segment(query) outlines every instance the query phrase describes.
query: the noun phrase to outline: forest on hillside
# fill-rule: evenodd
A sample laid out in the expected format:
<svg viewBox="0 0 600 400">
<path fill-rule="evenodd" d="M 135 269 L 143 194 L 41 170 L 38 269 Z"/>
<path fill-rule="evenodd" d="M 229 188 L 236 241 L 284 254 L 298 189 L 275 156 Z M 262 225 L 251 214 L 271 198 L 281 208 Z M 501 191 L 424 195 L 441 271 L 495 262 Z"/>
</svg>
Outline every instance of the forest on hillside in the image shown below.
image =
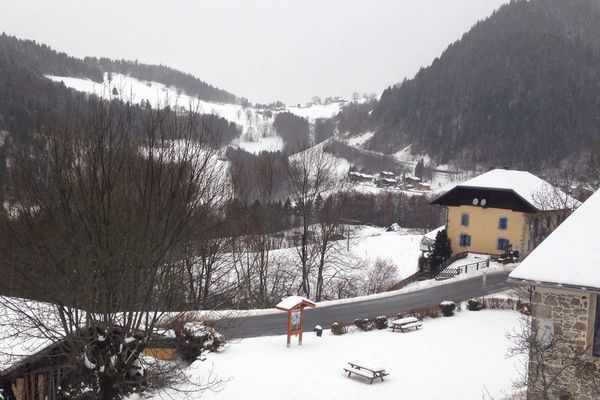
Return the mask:
<svg viewBox="0 0 600 400">
<path fill-rule="evenodd" d="M 368 148 L 392 154 L 411 143 L 415 152 L 427 152 L 440 163 L 459 160 L 464 166 L 487 165 L 505 165 L 538 171 L 546 167 L 555 167 L 559 161 L 577 159 L 600 147 L 600 4 L 595 0 L 558 1 L 554 0 L 534 0 L 530 1 L 512 1 L 498 10 L 489 18 L 477 24 L 457 42 L 449 46 L 429 67 L 421 69 L 414 78 L 386 88 L 379 101 L 367 110 L 358 107 L 347 109 L 338 116 L 340 130 L 354 132 L 377 130 L 368 144 Z"/>
<path fill-rule="evenodd" d="M 29 72 L 39 75 L 52 75 L 70 77 L 87 78 L 99 83 L 103 83 L 104 73 L 117 73 L 134 77 L 140 80 L 155 81 L 169 86 L 173 86 L 189 95 L 207 101 L 230 103 L 238 103 L 238 98 L 234 95 L 224 90 L 215 87 L 191 75 L 163 65 L 151 65 L 129 60 L 113 60 L 106 58 L 87 57 L 83 60 L 70 56 L 63 52 L 58 52 L 46 45 L 30 40 L 24 40 L 1 33 L 0 38 L 0 56 L 11 64 L 26 67 Z M 248 102 L 244 99 L 239 99 L 243 104 Z"/>
</svg>

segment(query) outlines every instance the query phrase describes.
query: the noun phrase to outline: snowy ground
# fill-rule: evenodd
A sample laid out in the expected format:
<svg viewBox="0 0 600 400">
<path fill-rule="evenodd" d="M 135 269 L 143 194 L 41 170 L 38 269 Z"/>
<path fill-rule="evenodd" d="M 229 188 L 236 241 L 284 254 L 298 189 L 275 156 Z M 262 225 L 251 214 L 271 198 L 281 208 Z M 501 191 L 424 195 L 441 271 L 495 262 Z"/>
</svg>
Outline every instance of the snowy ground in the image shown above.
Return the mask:
<svg viewBox="0 0 600 400">
<path fill-rule="evenodd" d="M 421 330 L 402 333 L 387 330 L 351 333 L 341 336 L 333 336 L 326 330 L 321 337 L 306 333 L 301 347 L 293 340 L 291 348 L 287 349 L 285 336 L 262 337 L 242 340 L 231 344 L 222 352 L 208 355 L 206 361 L 197 361 L 187 370 L 194 380 L 205 381 L 209 375 L 224 380 L 219 392 L 201 392 L 202 399 L 325 399 L 332 400 L 397 398 L 414 400 L 457 399 L 465 400 L 502 399 L 511 391 L 512 382 L 518 378 L 523 359 L 506 359 L 506 353 L 510 343 L 505 334 L 519 328 L 520 315 L 512 311 L 486 310 L 478 312 L 461 311 L 449 318 L 426 319 Z M 385 368 L 389 373 L 384 382 L 374 382 L 371 386 L 361 377 L 348 378 L 342 370 L 349 361 L 369 366 Z M 153 398 L 185 398 L 179 393 L 168 393 Z"/>
<path fill-rule="evenodd" d="M 398 276 L 400 280 L 414 274 L 418 269 L 418 259 L 420 255 L 420 242 L 423 235 L 404 232 L 387 232 L 381 228 L 373 228 L 369 230 L 362 231 L 362 238 L 352 246 L 352 252 L 355 256 L 367 261 L 370 264 L 374 264 L 378 258 L 389 260 L 397 267 Z"/>
</svg>

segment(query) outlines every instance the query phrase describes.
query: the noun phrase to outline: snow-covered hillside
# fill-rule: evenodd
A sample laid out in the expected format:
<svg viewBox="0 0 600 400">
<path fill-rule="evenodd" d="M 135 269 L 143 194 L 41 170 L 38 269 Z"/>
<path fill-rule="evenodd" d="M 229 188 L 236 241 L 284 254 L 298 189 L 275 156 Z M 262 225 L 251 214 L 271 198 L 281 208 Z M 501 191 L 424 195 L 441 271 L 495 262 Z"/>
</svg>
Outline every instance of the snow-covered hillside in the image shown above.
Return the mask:
<svg viewBox="0 0 600 400">
<path fill-rule="evenodd" d="M 322 104 L 299 105 L 271 110 L 244 106 L 237 104 L 219 103 L 203 101 L 188 95 L 174 87 L 169 87 L 161 83 L 140 80 L 129 76 L 115 73 L 104 75 L 104 83 L 98 83 L 88 79 L 47 75 L 48 79 L 58 82 L 62 82 L 68 87 L 83 92 L 106 97 L 114 96 L 135 103 L 149 102 L 152 107 L 180 107 L 194 110 L 202 114 L 211 114 L 219 116 L 238 125 L 242 131 L 240 137 L 230 143 L 252 153 L 257 153 L 261 151 L 277 151 L 283 149 L 284 144 L 273 128 L 274 119 L 277 113 L 284 112 L 289 112 L 307 119 L 312 124 L 319 118 L 329 118 L 337 114 L 347 102 L 338 98 Z"/>
</svg>

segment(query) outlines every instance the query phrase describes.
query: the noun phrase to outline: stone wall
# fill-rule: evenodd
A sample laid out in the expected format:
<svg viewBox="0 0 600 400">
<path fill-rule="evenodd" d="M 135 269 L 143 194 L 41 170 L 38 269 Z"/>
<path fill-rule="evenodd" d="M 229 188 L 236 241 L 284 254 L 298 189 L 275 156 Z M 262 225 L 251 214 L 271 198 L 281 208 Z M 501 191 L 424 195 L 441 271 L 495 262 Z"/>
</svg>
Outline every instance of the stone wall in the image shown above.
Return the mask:
<svg viewBox="0 0 600 400">
<path fill-rule="evenodd" d="M 545 398 L 540 393 L 540 387 L 544 386 L 539 378 L 534 385 L 533 383 L 540 370 L 546 370 L 546 377 L 554 375 L 558 377 L 552 388 L 549 398 L 554 399 L 579 399 L 586 400 L 599 399 L 600 395 L 591 384 L 588 373 L 592 373 L 600 377 L 600 357 L 593 356 L 591 351 L 596 305 L 596 295 L 588 292 L 537 287 L 533 295 L 533 322 L 538 328 L 551 321 L 554 329 L 554 339 L 548 350 L 540 350 L 548 353 L 541 356 L 530 354 L 528 400 L 536 400 Z M 564 369 L 564 363 L 572 363 L 574 354 L 583 354 L 578 358 L 577 365 Z M 536 360 L 544 359 L 545 369 L 538 368 Z M 585 366 L 585 374 L 581 370 L 581 366 Z"/>
</svg>

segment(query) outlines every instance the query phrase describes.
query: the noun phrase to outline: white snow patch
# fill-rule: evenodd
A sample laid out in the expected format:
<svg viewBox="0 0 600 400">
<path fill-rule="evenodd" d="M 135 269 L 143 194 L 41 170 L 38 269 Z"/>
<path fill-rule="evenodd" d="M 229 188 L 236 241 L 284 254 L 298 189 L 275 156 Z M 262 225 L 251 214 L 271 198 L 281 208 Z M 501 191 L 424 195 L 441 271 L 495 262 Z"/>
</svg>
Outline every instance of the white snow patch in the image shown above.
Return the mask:
<svg viewBox="0 0 600 400">
<path fill-rule="evenodd" d="M 358 136 L 352 137 L 346 140 L 346 142 L 349 146 L 356 147 L 360 147 L 373 137 L 374 133 L 373 131 L 369 131 L 362 134 Z"/>
</svg>

